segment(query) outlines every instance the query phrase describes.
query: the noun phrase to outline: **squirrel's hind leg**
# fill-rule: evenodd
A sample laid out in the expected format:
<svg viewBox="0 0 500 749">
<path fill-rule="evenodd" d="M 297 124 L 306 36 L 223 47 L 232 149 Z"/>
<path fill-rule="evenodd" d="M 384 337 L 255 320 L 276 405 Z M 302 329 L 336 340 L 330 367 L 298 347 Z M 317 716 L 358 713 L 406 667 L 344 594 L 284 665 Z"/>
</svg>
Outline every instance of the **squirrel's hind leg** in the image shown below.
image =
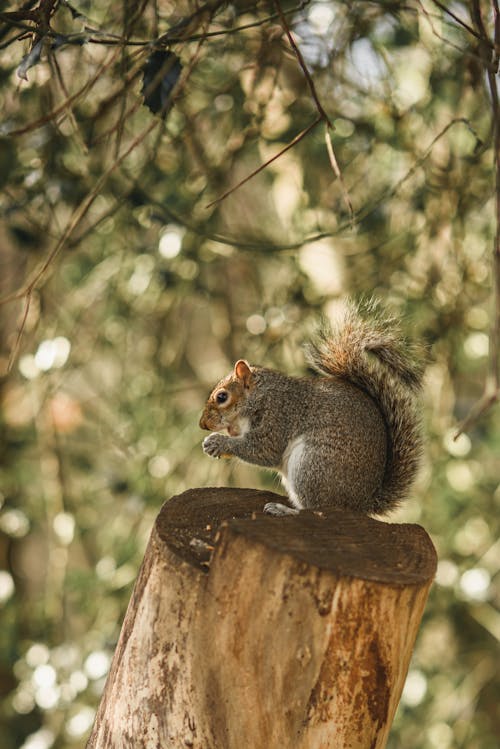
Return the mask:
<svg viewBox="0 0 500 749">
<path fill-rule="evenodd" d="M 296 478 L 300 469 L 300 465 L 304 449 L 304 440 L 302 436 L 291 441 L 287 447 L 281 468 L 282 482 L 288 495 L 289 505 L 273 502 L 265 504 L 264 513 L 279 516 L 298 514 L 304 506 L 295 488 Z"/>
<path fill-rule="evenodd" d="M 269 502 L 264 505 L 263 511 L 266 514 L 279 517 L 289 515 L 294 515 L 299 514 L 300 510 L 281 503 L 273 502 Z"/>
<path fill-rule="evenodd" d="M 302 508 L 302 504 L 300 503 L 299 499 L 289 484 L 287 479 L 283 474 L 282 478 L 282 482 L 287 492 L 289 501 L 292 506 L 283 503 L 273 502 L 266 503 L 264 507 L 264 512 L 270 515 L 277 516 L 294 515 L 299 513 Z"/>
</svg>

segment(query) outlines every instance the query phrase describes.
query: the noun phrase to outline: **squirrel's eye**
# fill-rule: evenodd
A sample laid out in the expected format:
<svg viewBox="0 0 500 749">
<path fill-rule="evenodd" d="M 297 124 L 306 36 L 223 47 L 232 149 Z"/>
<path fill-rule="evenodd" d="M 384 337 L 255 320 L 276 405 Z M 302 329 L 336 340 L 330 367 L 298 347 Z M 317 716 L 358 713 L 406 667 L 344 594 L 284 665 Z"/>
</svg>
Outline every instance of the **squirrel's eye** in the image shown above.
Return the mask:
<svg viewBox="0 0 500 749">
<path fill-rule="evenodd" d="M 220 404 L 221 404 L 225 403 L 228 399 L 228 393 L 225 391 L 219 391 L 216 396 L 216 401 Z"/>
</svg>

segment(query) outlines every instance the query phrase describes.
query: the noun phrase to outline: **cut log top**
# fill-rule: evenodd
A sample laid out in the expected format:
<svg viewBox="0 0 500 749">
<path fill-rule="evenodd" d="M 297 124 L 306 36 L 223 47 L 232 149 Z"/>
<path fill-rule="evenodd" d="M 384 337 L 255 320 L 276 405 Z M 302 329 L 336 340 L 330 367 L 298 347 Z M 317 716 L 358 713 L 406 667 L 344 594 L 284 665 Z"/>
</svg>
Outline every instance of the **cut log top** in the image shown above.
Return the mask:
<svg viewBox="0 0 500 749">
<path fill-rule="evenodd" d="M 248 489 L 204 488 L 189 490 L 167 501 L 162 508 L 155 525 L 160 542 L 164 543 L 180 558 L 201 570 L 208 571 L 211 550 L 214 546 L 220 549 L 227 539 L 239 535 L 278 553 L 287 554 L 297 560 L 344 577 L 351 577 L 398 586 L 421 585 L 434 577 L 437 561 L 435 549 L 426 531 L 418 525 L 383 522 L 366 516 L 339 510 L 330 510 L 322 516 L 306 510 L 294 516 L 274 517 L 262 513 L 266 502 L 284 501 L 282 497 L 270 492 Z"/>
</svg>

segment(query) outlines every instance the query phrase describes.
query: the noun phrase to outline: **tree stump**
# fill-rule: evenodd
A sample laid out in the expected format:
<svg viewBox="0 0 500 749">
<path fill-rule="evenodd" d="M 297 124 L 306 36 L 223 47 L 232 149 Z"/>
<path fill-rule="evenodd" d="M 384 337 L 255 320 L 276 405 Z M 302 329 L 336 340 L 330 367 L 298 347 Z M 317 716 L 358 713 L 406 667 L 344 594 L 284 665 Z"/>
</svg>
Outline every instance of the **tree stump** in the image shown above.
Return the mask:
<svg viewBox="0 0 500 749">
<path fill-rule="evenodd" d="M 284 500 L 269 492 L 227 488 L 190 490 L 166 502 L 158 515 L 128 609 L 87 749 L 327 749 L 372 749 L 384 747 L 405 679 L 417 631 L 436 566 L 436 553 L 427 533 L 417 525 L 387 523 L 343 511 L 330 511 L 325 517 L 306 511 L 295 516 L 273 517 L 261 513 L 265 502 Z"/>
</svg>

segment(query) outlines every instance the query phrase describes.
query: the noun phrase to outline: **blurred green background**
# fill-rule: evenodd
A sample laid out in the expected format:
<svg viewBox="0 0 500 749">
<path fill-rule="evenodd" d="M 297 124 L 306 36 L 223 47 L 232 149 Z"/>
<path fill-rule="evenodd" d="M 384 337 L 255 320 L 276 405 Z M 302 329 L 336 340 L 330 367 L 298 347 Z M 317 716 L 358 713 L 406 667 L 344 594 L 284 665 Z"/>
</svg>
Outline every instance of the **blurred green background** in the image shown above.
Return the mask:
<svg viewBox="0 0 500 749">
<path fill-rule="evenodd" d="M 76 0 L 72 2 L 0 3 L 0 209 L 1 371 L 12 365 L 1 381 L 0 564 L 0 730 L 2 749 L 76 749 L 85 746 L 124 613 L 154 519 L 164 499 L 193 486 L 230 485 L 278 488 L 275 477 L 243 464 L 213 461 L 202 454 L 198 416 L 207 393 L 238 356 L 297 374 L 305 370 L 301 346 L 322 316 L 329 317 L 345 294 L 376 294 L 401 314 L 407 332 L 425 341 L 430 349 L 423 402 L 427 440 L 424 466 L 413 496 L 390 519 L 420 523 L 430 532 L 441 559 L 389 744 L 390 749 L 494 749 L 500 735 L 500 538 L 500 424 L 498 408 L 491 408 L 455 441 L 456 427 L 480 398 L 487 378 L 492 313 L 492 257 L 496 226 L 493 100 L 485 68 L 495 71 L 493 13 L 489 2 L 441 4 L 431 2 L 211 2 L 200 9 L 194 2 Z M 183 65 L 166 118 L 154 114 L 143 102 L 143 70 L 152 45 L 170 30 L 170 47 Z M 328 157 L 324 120 L 223 201 L 210 205 L 314 124 L 320 110 L 302 69 L 306 65 L 318 100 L 334 126 L 331 139 L 343 180 L 338 179 Z M 282 15 L 304 59 L 301 66 L 285 33 Z"/>
</svg>

